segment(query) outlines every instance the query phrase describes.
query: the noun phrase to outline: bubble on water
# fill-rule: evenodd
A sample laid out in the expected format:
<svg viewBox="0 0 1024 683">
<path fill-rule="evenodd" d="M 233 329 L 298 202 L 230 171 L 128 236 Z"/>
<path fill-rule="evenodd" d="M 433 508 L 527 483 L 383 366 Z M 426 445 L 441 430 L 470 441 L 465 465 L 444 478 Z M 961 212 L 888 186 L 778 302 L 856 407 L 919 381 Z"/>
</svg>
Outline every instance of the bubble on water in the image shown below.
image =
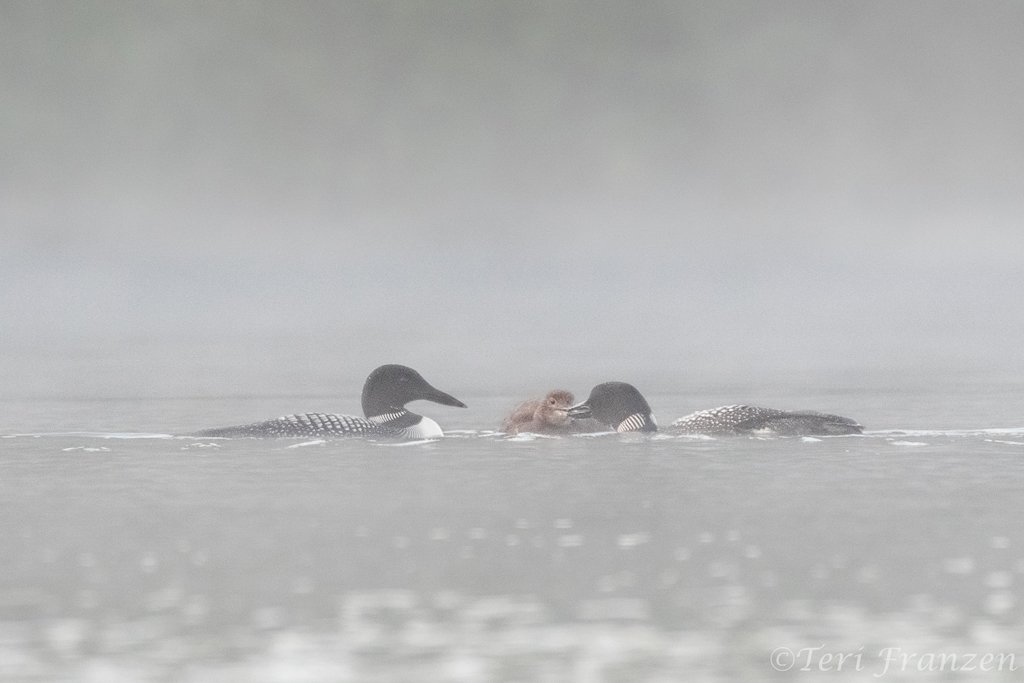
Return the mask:
<svg viewBox="0 0 1024 683">
<path fill-rule="evenodd" d="M 985 611 L 994 616 L 999 616 L 1004 614 L 1011 610 L 1015 603 L 1014 595 L 1008 591 L 997 591 L 988 595 L 985 601 Z"/>
<path fill-rule="evenodd" d="M 457 682 L 463 681 L 467 682 L 489 680 L 489 665 L 484 658 L 465 653 L 459 653 L 452 656 L 442 664 L 440 673 L 443 680 L 449 680 Z"/>
<path fill-rule="evenodd" d="M 45 632 L 47 644 L 63 658 L 71 658 L 78 654 L 81 644 L 85 640 L 89 629 L 86 621 L 75 619 L 59 619 L 48 625 Z"/>
<path fill-rule="evenodd" d="M 650 542 L 651 538 L 649 534 L 645 532 L 641 532 L 637 533 L 620 535 L 617 539 L 617 545 L 622 548 L 630 548 Z"/>
<path fill-rule="evenodd" d="M 209 613 L 209 602 L 203 595 L 193 595 L 187 599 L 181 609 L 182 619 L 187 625 L 198 625 L 204 621 Z"/>
<path fill-rule="evenodd" d="M 154 553 L 147 553 L 140 559 L 140 567 L 144 573 L 154 573 L 157 569 L 160 563 Z"/>
<path fill-rule="evenodd" d="M 221 444 L 213 442 L 192 442 L 181 446 L 179 450 L 209 449 L 217 449 L 221 448 Z"/>
<path fill-rule="evenodd" d="M 583 545 L 584 541 L 583 536 L 579 534 L 568 534 L 559 536 L 557 543 L 559 547 L 578 547 Z"/>
<path fill-rule="evenodd" d="M 1013 584 L 1013 576 L 1011 572 L 1007 571 L 993 571 L 988 574 L 985 581 L 987 587 L 995 589 L 1000 589 L 1007 588 Z"/>
</svg>

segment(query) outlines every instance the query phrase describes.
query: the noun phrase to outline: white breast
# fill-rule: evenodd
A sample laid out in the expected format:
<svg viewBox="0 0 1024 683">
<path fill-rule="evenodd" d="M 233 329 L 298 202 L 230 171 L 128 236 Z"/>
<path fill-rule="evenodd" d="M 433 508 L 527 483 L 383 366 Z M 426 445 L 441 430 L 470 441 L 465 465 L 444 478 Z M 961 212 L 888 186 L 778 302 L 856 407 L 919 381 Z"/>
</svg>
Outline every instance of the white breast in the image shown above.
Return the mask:
<svg viewBox="0 0 1024 683">
<path fill-rule="evenodd" d="M 444 436 L 443 431 L 437 422 L 428 417 L 422 416 L 417 424 L 404 428 L 402 431 L 403 437 L 410 439 L 422 439 L 439 438 Z"/>
</svg>

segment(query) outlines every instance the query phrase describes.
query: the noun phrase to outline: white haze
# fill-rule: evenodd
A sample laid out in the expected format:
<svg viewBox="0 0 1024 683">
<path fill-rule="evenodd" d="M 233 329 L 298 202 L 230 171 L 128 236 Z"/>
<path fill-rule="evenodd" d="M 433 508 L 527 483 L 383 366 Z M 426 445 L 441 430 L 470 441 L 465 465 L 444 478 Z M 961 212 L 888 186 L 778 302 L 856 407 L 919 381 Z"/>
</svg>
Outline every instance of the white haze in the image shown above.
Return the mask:
<svg viewBox="0 0 1024 683">
<path fill-rule="evenodd" d="M 356 391 L 367 371 L 381 362 L 409 362 L 443 388 L 520 392 L 617 378 L 669 391 L 729 381 L 755 395 L 758 385 L 798 381 L 817 388 L 850 386 L 865 372 L 892 374 L 892 382 L 951 380 L 963 373 L 1020 381 L 1024 236 L 1024 6 L 1017 2 L 645 2 L 641 3 L 311 2 L 7 2 L 0 4 L 0 292 L 2 395 L 182 395 L 242 392 Z M 104 363 L 111 369 L 103 386 L 81 386 Z"/>
</svg>

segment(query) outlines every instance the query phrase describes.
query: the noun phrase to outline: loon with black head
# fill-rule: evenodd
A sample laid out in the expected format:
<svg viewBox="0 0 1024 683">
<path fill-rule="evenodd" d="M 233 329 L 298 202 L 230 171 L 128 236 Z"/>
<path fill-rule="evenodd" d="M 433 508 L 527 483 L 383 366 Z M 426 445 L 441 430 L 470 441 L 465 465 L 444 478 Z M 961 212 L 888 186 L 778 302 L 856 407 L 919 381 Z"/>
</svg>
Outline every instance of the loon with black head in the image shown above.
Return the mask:
<svg viewBox="0 0 1024 683">
<path fill-rule="evenodd" d="M 443 436 L 443 431 L 435 420 L 406 410 L 405 405 L 416 400 L 427 400 L 444 405 L 466 408 L 465 404 L 452 396 L 433 387 L 416 371 L 406 366 L 392 364 L 379 367 L 368 376 L 362 391 L 362 406 L 365 417 L 335 414 L 315 413 L 296 414 L 249 424 L 203 430 L 194 435 L 205 437 L 329 437 L 372 436 L 417 439 L 437 438 Z"/>
<path fill-rule="evenodd" d="M 745 405 L 730 405 L 696 412 L 678 419 L 671 424 L 670 431 L 681 434 L 726 435 L 772 434 L 783 436 L 823 436 L 857 434 L 862 433 L 863 427 L 854 420 L 841 416 L 813 411 L 788 411 Z M 644 432 L 657 432 L 657 425 L 648 403 L 636 388 L 624 382 L 607 382 L 594 387 L 586 401 L 570 408 L 568 414 L 574 418 L 593 418 L 619 432 L 639 431 Z"/>
<path fill-rule="evenodd" d="M 575 419 L 584 419 L 591 418 L 620 432 L 638 431 L 643 432 L 657 432 L 657 424 L 647 401 L 637 389 L 628 383 L 614 381 L 595 385 L 586 401 L 569 408 L 568 415 Z"/>
</svg>

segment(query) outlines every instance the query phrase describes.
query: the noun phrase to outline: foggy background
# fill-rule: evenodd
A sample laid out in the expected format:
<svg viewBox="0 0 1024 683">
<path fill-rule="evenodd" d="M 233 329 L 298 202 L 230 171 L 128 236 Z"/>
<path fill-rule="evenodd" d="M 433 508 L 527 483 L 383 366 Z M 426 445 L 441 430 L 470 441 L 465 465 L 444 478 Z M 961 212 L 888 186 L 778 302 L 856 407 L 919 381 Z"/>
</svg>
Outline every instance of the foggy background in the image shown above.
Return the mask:
<svg viewBox="0 0 1024 683">
<path fill-rule="evenodd" d="M 762 387 L 795 382 L 820 390 L 874 381 L 882 389 L 969 376 L 1020 382 L 1024 235 L 1024 5 L 1018 2 L 227 2 L 4 2 L 0 6 L 0 396 L 174 396 L 320 392 L 340 395 L 338 411 L 351 413 L 365 374 L 384 361 L 412 364 L 438 386 L 467 400 L 480 393 L 531 393 L 562 385 L 583 394 L 594 382 L 621 378 L 649 390 L 685 392 L 713 385 L 736 386 L 736 400 L 757 400 Z"/>
</svg>

